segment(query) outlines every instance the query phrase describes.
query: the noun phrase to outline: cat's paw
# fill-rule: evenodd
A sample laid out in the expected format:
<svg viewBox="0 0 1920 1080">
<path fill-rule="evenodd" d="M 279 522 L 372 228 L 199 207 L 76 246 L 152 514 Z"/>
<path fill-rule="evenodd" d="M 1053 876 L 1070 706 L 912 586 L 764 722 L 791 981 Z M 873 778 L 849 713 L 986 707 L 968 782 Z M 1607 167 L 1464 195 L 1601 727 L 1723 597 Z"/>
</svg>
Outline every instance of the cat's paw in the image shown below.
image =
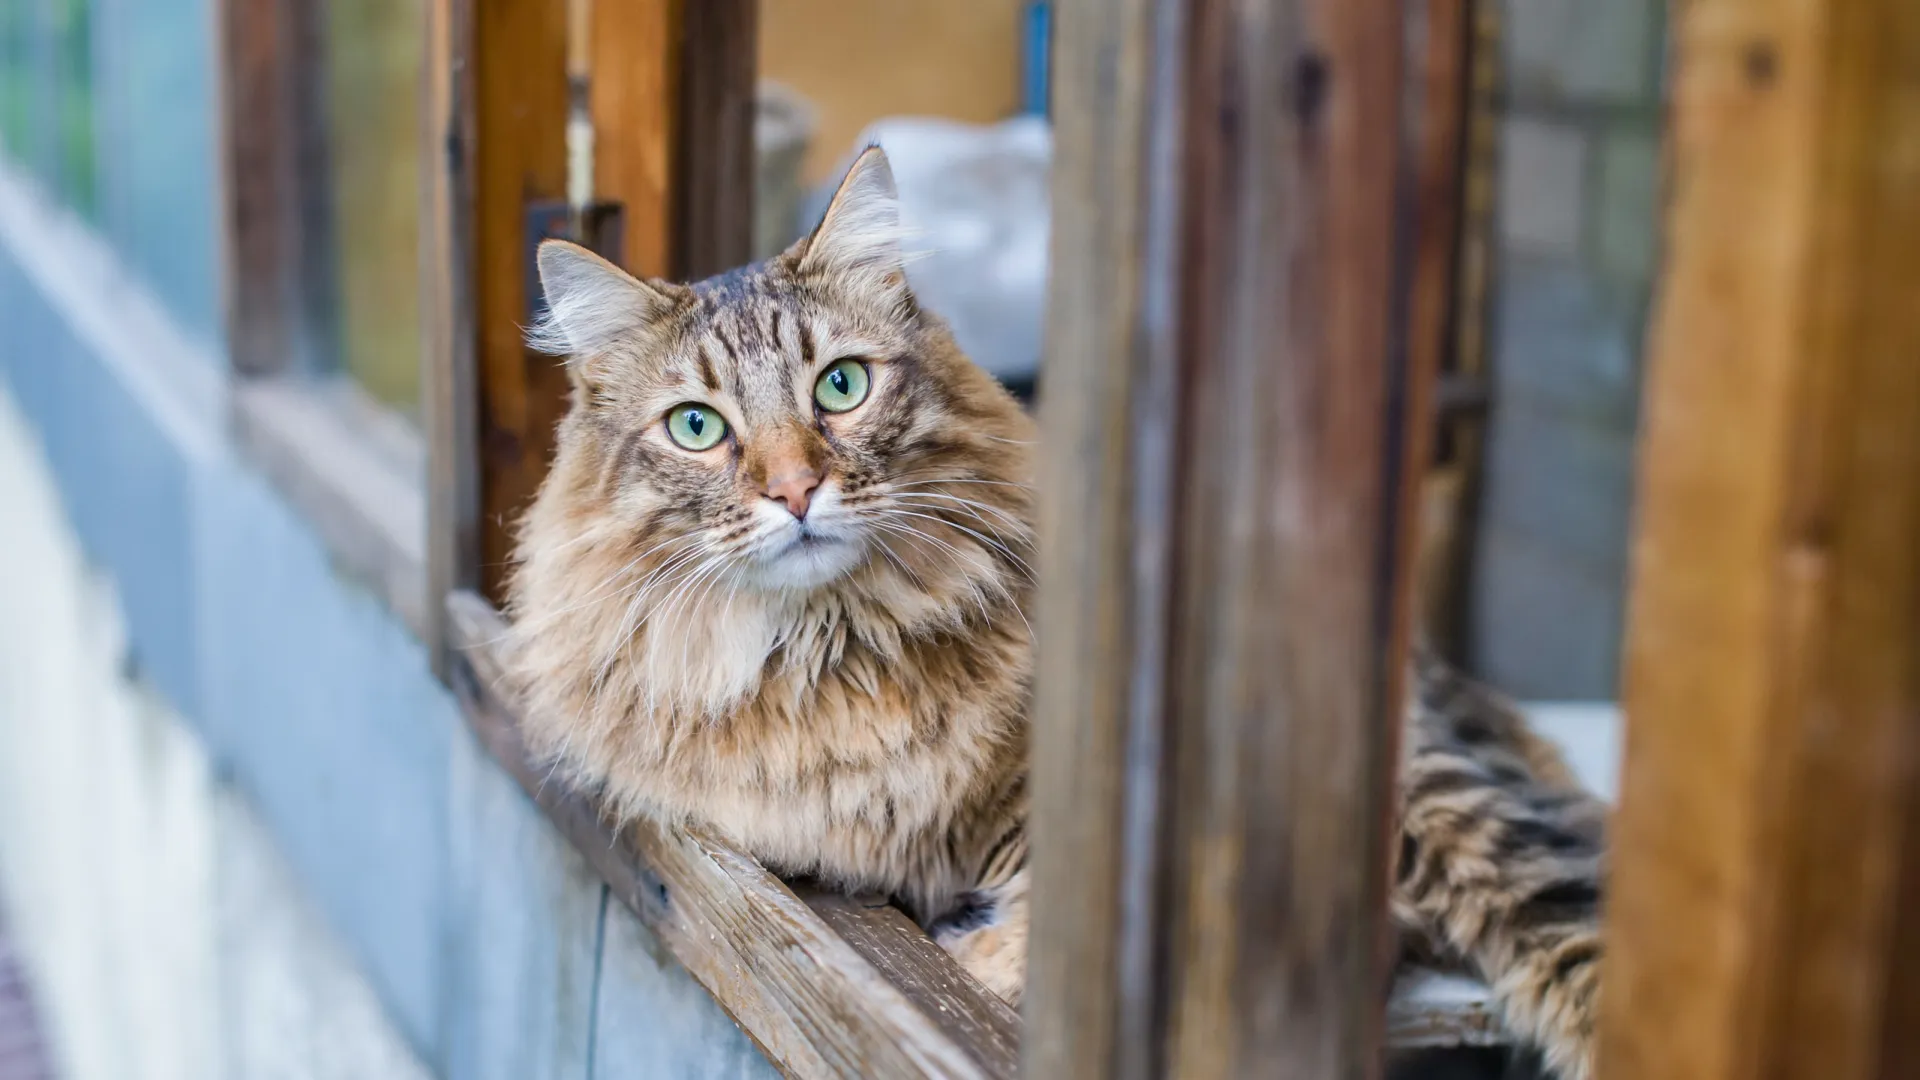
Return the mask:
<svg viewBox="0 0 1920 1080">
<path fill-rule="evenodd" d="M 1516 965 L 1496 989 L 1517 1034 L 1539 1051 L 1551 1075 L 1561 1080 L 1592 1080 L 1597 1038 L 1601 950 L 1598 932 L 1587 931 L 1562 937 L 1546 947 L 1531 951 L 1525 962 Z"/>
</svg>

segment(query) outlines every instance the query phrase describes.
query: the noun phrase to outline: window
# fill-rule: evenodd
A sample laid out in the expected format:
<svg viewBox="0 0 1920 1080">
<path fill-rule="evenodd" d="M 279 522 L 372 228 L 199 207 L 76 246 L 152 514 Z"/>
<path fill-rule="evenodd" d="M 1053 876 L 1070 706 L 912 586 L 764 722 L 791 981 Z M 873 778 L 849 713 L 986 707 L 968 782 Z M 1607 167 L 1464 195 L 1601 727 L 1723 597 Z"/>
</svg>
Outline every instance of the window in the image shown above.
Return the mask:
<svg viewBox="0 0 1920 1080">
<path fill-rule="evenodd" d="M 27 4 L 10 4 L 0 15 L 0 143 L 15 160 L 28 164 L 41 180 L 77 209 L 88 213 L 94 208 L 94 128 L 91 5 L 87 0 L 49 0 Z"/>
<path fill-rule="evenodd" d="M 319 61 L 310 67 L 320 116 L 314 153 L 324 162 L 327 182 L 311 208 L 322 278 L 315 286 L 334 366 L 348 374 L 373 397 L 406 414 L 417 409 L 421 346 L 419 291 L 420 121 L 424 17 L 418 0 L 334 0 L 321 6 Z"/>
</svg>

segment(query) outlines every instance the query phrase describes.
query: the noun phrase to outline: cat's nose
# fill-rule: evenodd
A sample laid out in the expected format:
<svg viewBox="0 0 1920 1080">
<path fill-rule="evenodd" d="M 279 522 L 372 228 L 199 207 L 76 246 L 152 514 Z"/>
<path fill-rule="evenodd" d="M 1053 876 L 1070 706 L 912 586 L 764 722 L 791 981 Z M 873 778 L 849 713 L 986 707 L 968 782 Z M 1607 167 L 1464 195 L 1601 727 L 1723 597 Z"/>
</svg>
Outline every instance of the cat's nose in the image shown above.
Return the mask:
<svg viewBox="0 0 1920 1080">
<path fill-rule="evenodd" d="M 812 495 L 820 485 L 823 479 L 818 470 L 807 467 L 784 472 L 768 480 L 763 488 L 765 496 L 782 504 L 797 520 L 805 518 Z"/>
</svg>

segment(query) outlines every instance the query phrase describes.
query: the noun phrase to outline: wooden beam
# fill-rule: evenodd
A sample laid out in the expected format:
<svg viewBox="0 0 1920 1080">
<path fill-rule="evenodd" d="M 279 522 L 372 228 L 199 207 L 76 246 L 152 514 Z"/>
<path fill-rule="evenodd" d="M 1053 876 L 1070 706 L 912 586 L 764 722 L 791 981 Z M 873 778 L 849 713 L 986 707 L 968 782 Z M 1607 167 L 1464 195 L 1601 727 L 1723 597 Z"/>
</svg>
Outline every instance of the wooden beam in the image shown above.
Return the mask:
<svg viewBox="0 0 1920 1080">
<path fill-rule="evenodd" d="M 1470 27 L 1474 0 L 1420 0 L 1407 6 L 1406 158 L 1411 164 L 1407 211 L 1413 226 L 1404 238 L 1409 274 L 1405 348 L 1415 369 L 1441 372 L 1452 358 L 1457 307 L 1468 103 Z M 1417 578 L 1418 612 L 1429 642 L 1451 657 L 1445 638 L 1457 619 L 1464 577 L 1459 546 L 1466 529 L 1464 520 L 1466 479 L 1459 458 L 1441 462 L 1437 444 L 1433 455 L 1421 462 L 1424 507 Z M 1447 431 L 1473 421 L 1485 387 L 1458 376 L 1440 376 L 1433 391 L 1435 418 L 1443 441 Z"/>
<path fill-rule="evenodd" d="M 677 142 L 673 169 L 675 230 L 671 251 L 672 274 L 680 280 L 697 280 L 742 264 L 751 258 L 754 213 L 756 81 L 758 45 L 758 0 L 678 0 L 679 52 L 674 66 L 680 98 L 676 113 Z"/>
<path fill-rule="evenodd" d="M 219 7 L 219 86 L 225 191 L 223 304 L 231 365 L 241 375 L 304 373 L 332 361 L 328 266 L 326 139 L 315 67 L 322 63 L 318 40 L 320 11 L 308 0 L 224 0 Z"/>
<path fill-rule="evenodd" d="M 475 115 L 472 0 L 427 0 L 422 14 L 426 22 L 421 178 L 421 296 L 423 349 L 422 414 L 427 444 L 428 535 L 427 539 L 428 645 L 437 677 L 448 679 L 451 661 L 442 599 L 455 590 L 480 588 L 481 542 L 475 243 Z"/>
<path fill-rule="evenodd" d="M 474 133 L 473 195 L 476 219 L 472 255 L 476 284 L 474 311 L 478 401 L 479 501 L 479 579 L 487 596 L 500 599 L 512 549 L 513 526 L 537 490 L 551 456 L 555 428 L 567 405 L 568 381 L 563 366 L 527 347 L 524 335 L 534 316 L 528 214 L 534 203 L 565 201 L 567 160 L 564 135 L 568 97 L 565 73 L 566 5 L 545 0 L 464 0 L 470 6 Z"/>
<path fill-rule="evenodd" d="M 661 46 L 676 40 L 679 3 L 674 0 L 598 0 L 591 4 L 589 104 L 595 133 L 594 184 L 596 198 L 620 203 L 625 223 L 620 254 L 623 267 L 643 276 L 666 277 L 674 273 L 670 253 L 674 233 L 673 178 L 678 149 L 676 144 L 679 62 L 676 50 Z"/>
<path fill-rule="evenodd" d="M 1411 551 L 1401 526 L 1413 503 L 1408 417 L 1424 417 L 1426 372 L 1410 373 L 1398 344 L 1404 277 L 1394 266 L 1400 176 L 1401 5 L 1393 0 L 1254 0 L 1248 3 L 1069 0 L 1058 8 L 1055 209 L 1045 419 L 1033 844 L 1036 887 L 1026 1068 L 1033 1076 L 1364 1076 L 1377 1067 L 1387 960 L 1382 916 Z"/>
<path fill-rule="evenodd" d="M 535 314 L 530 252 L 542 226 L 530 214 L 538 204 L 561 205 L 566 197 L 567 6 L 541 0 L 429 0 L 429 167 L 424 187 L 429 209 L 424 248 L 430 365 L 425 399 L 434 439 L 434 585 L 449 588 L 475 585 L 497 602 L 512 551 L 512 526 L 543 480 L 569 387 L 561 365 L 524 347 L 524 330 Z M 588 100 L 595 131 L 595 199 L 621 205 L 621 260 L 642 274 L 683 278 L 710 273 L 746 260 L 752 238 L 753 0 L 690 4 L 683 0 L 604 1 L 592 5 Z"/>
<path fill-rule="evenodd" d="M 1667 250 L 1647 393 L 1625 691 L 1629 730 L 1610 905 L 1602 1074 L 1636 1080 L 1847 1079 L 1912 1075 L 1920 1046 L 1914 995 L 1920 960 L 1920 835 L 1913 797 L 1920 763 L 1920 231 L 1920 7 L 1907 0 L 1696 0 L 1676 9 Z"/>
</svg>

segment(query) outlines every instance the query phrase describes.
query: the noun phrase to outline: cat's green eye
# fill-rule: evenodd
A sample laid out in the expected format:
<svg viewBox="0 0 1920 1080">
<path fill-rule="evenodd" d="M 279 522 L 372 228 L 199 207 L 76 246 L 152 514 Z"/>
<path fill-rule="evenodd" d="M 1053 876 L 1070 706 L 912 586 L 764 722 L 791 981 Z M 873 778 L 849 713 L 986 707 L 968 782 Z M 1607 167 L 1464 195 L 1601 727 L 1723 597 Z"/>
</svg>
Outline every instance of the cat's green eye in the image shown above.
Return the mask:
<svg viewBox="0 0 1920 1080">
<path fill-rule="evenodd" d="M 711 449 L 725 437 L 727 425 L 717 411 L 710 407 L 694 403 L 684 403 L 673 408 L 667 415 L 667 430 L 673 441 L 684 449 L 697 452 Z"/>
<path fill-rule="evenodd" d="M 860 405 L 868 395 L 871 379 L 866 365 L 858 360 L 844 359 L 831 364 L 821 375 L 814 389 L 815 400 L 823 410 L 836 413 L 846 412 Z"/>
</svg>

